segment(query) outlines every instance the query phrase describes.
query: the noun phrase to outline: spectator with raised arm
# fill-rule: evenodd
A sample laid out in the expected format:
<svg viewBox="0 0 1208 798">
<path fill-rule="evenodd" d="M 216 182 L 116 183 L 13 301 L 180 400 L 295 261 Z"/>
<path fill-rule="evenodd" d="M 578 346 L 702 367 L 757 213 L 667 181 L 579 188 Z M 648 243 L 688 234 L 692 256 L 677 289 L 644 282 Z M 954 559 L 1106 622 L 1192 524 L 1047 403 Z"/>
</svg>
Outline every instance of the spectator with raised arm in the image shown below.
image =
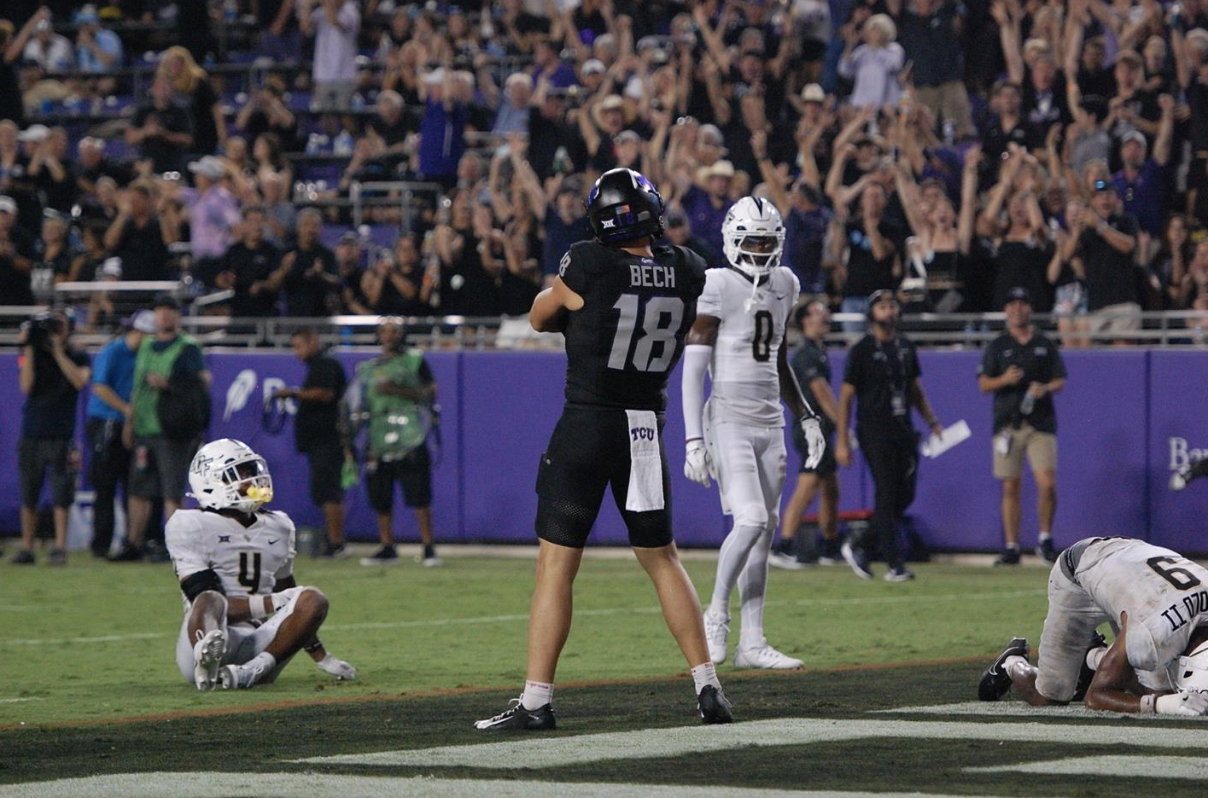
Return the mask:
<svg viewBox="0 0 1208 798">
<path fill-rule="evenodd" d="M 361 23 L 359 4 L 353 0 L 298 0 L 298 19 L 303 36 L 314 37 L 314 56 L 312 74 L 314 85 L 313 106 L 320 110 L 341 110 L 350 108 L 356 87 L 356 45 Z"/>
</svg>

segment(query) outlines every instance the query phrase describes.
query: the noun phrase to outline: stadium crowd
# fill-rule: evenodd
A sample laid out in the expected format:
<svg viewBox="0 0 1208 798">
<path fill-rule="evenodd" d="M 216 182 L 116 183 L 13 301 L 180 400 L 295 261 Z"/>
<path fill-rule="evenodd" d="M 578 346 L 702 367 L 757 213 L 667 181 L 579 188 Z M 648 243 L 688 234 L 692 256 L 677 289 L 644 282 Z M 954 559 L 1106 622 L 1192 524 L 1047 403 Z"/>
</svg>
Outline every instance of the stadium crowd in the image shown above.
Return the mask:
<svg viewBox="0 0 1208 798">
<path fill-rule="evenodd" d="M 128 0 L 88 5 L 62 0 L 48 5 L 8 2 L 0 12 L 0 289 L 5 304 L 46 303 L 59 282 L 190 279 L 198 288 L 233 292 L 220 310 L 237 316 L 365 314 L 497 316 L 523 314 L 571 242 L 589 237 L 582 201 L 596 174 L 618 165 L 638 168 L 658 185 L 668 206 L 666 238 L 721 264 L 720 222 L 735 199 L 754 192 L 780 208 L 787 226 L 786 260 L 808 294 L 844 311 L 864 313 L 869 293 L 897 289 L 908 312 L 997 312 L 1012 288 L 1027 287 L 1038 312 L 1056 312 L 1068 346 L 1087 331 L 1123 337 L 1140 326 L 1140 311 L 1208 307 L 1208 2 L 1140 0 L 795 0 L 791 3 L 598 0 L 405 5 L 387 0 L 233 0 L 209 4 L 208 28 L 189 4 Z M 351 208 L 358 185 L 376 181 L 436 184 L 411 213 L 400 187 L 384 188 L 355 227 Z M 155 23 L 183 33 L 161 52 L 138 52 Z M 227 48 L 214 33 L 242 19 L 252 32 L 244 50 Z M 116 319 L 94 300 L 87 322 L 102 328 Z"/>
</svg>

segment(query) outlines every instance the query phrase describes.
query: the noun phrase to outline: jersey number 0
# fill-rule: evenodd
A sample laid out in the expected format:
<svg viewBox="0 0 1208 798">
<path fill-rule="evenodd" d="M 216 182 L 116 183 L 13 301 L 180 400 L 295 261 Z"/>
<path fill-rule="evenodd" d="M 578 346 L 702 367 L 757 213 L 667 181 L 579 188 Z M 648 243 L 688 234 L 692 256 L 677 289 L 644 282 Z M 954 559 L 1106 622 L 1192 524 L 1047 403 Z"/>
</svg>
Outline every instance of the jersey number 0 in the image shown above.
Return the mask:
<svg viewBox="0 0 1208 798">
<path fill-rule="evenodd" d="M 684 310 L 683 300 L 677 297 L 655 296 L 647 298 L 644 305 L 637 294 L 622 294 L 613 307 L 620 312 L 614 339 L 607 366 L 612 369 L 623 370 L 630 362 L 635 370 L 646 372 L 666 372 L 671 365 L 676 353 L 676 334 L 682 322 Z M 633 349 L 632 360 L 628 357 L 635 331 L 639 325 L 640 316 L 642 333 Z M 652 356 L 655 343 L 661 343 L 662 347 L 657 357 Z"/>
</svg>

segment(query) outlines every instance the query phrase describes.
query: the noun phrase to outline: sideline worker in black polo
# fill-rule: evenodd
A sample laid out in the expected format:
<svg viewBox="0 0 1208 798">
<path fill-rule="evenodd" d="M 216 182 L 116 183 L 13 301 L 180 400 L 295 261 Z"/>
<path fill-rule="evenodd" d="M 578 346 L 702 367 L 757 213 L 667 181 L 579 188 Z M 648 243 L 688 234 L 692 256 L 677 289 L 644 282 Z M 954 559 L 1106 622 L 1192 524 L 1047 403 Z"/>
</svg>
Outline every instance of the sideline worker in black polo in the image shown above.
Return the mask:
<svg viewBox="0 0 1208 798">
<path fill-rule="evenodd" d="M 914 344 L 896 332 L 901 307 L 892 290 L 876 290 L 869 298 L 870 332 L 857 342 L 848 353 L 839 404 L 836 458 L 844 468 L 851 464 L 851 449 L 846 435 L 853 402 L 858 400 L 856 435 L 875 484 L 874 514 L 864 540 L 847 539 L 840 551 L 858 577 L 872 579 L 867 543 L 879 542 L 881 554 L 889 566 L 885 581 L 898 582 L 913 579 L 915 575 L 904 565 L 898 542 L 899 523 L 914 497 L 917 480 L 918 456 L 918 436 L 911 421 L 910 410 L 915 407 L 934 433 L 940 434 L 943 428 L 931 408 L 920 381 L 921 372 Z"/>
<path fill-rule="evenodd" d="M 988 345 L 979 368 L 978 387 L 984 393 L 993 393 L 993 473 L 1003 484 L 1001 511 L 1006 548 L 994 565 L 1017 565 L 1020 560 L 1019 537 L 1023 460 L 1026 451 L 1039 494 L 1040 533 L 1036 554 L 1053 563 L 1057 557 L 1051 534 L 1056 507 L 1057 424 L 1052 395 L 1064 388 L 1066 370 L 1056 344 L 1031 324 L 1031 299 L 1026 289 L 1017 287 L 1009 291 L 1004 308 L 1007 319 L 1007 329 Z"/>
<path fill-rule="evenodd" d="M 344 514 L 341 472 L 344 461 L 344 451 L 338 425 L 338 405 L 348 383 L 343 367 L 322 348 L 315 330 L 306 326 L 293 333 L 291 341 L 295 353 L 308 367 L 302 388 L 284 388 L 277 391 L 275 397 L 294 398 L 299 402 L 295 422 L 296 450 L 307 455 L 310 473 L 310 492 L 313 502 L 322 508 L 328 540 L 325 556 L 339 558 L 347 556 L 344 543 Z"/>
</svg>

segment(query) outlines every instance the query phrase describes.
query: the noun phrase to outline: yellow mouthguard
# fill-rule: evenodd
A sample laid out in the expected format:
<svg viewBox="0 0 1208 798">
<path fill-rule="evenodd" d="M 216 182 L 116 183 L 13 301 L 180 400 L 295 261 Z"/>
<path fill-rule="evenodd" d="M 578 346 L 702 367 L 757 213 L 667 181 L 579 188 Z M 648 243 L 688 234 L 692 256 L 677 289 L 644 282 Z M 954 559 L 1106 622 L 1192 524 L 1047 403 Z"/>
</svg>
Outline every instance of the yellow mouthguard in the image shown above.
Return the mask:
<svg viewBox="0 0 1208 798">
<path fill-rule="evenodd" d="M 266 503 L 271 501 L 273 497 L 273 490 L 271 487 L 251 486 L 245 491 L 248 498 L 261 503 Z"/>
</svg>

